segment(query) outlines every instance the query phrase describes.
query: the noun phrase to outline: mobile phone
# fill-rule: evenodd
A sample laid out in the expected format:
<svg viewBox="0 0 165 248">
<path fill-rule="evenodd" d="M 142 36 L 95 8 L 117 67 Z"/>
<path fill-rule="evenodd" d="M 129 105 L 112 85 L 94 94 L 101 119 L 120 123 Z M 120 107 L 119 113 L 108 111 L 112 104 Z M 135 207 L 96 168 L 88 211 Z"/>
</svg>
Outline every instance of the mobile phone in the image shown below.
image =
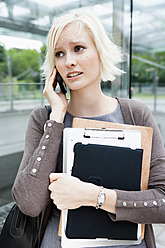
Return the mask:
<svg viewBox="0 0 165 248">
<path fill-rule="evenodd" d="M 57 70 L 56 76 L 57 80 L 57 82 L 58 82 L 60 87 L 63 94 L 66 94 L 67 92 L 66 85 L 65 85 L 63 80 L 61 76 Z"/>
</svg>

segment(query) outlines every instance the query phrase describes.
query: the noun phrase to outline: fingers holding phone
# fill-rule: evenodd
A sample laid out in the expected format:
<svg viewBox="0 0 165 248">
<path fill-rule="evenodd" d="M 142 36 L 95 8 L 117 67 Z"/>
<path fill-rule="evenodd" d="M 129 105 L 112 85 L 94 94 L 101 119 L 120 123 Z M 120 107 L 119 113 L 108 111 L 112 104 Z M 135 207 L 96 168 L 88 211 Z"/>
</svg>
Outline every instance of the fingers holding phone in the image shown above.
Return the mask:
<svg viewBox="0 0 165 248">
<path fill-rule="evenodd" d="M 58 82 L 58 84 L 59 84 L 61 92 L 64 94 L 68 93 L 67 92 L 67 89 L 65 84 L 61 76 L 56 68 L 54 68 L 53 71 L 48 74 L 46 81 L 45 88 L 44 90 L 48 88 L 48 86 L 53 88 L 53 90 L 55 90 Z"/>
<path fill-rule="evenodd" d="M 44 90 L 43 91 L 44 96 L 46 97 L 52 109 L 52 113 L 51 115 L 54 120 L 59 121 L 60 118 L 60 121 L 62 116 L 62 119 L 64 115 L 65 115 L 67 107 L 67 101 L 66 96 L 62 91 L 58 93 L 55 92 L 55 90 L 57 83 L 57 71 L 55 67 L 52 72 L 49 73 L 46 79 L 45 86 Z"/>
</svg>

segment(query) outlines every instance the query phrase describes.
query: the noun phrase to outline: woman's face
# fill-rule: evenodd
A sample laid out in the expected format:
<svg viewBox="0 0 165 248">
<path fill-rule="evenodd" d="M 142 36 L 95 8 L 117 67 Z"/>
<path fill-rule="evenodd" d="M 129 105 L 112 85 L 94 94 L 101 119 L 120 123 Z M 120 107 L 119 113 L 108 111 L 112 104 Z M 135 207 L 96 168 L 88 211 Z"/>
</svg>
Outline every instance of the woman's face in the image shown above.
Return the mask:
<svg viewBox="0 0 165 248">
<path fill-rule="evenodd" d="M 66 26 L 62 32 L 60 36 L 56 45 L 55 54 L 55 63 L 56 67 L 63 79 L 66 85 L 72 90 L 79 90 L 93 85 L 100 84 L 100 64 L 98 54 L 94 43 L 89 34 L 89 31 L 84 27 L 76 33 L 76 30 L 78 30 L 76 23 L 71 23 Z"/>
</svg>

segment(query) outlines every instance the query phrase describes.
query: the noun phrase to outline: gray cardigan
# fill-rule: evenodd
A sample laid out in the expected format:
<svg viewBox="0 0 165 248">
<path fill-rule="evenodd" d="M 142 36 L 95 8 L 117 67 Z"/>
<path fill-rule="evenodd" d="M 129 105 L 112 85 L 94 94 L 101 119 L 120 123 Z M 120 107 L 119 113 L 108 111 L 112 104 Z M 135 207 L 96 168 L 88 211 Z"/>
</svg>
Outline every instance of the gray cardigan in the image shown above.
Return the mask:
<svg viewBox="0 0 165 248">
<path fill-rule="evenodd" d="M 42 212 L 42 218 L 43 222 L 40 236 L 42 237 L 48 218 L 50 211 L 50 200 L 48 188 L 49 182 L 49 174 L 55 171 L 57 163 L 61 140 L 64 126 L 63 123 L 58 123 L 52 120 L 47 120 L 47 111 L 45 107 L 35 109 L 31 114 L 27 129 L 24 155 L 14 183 L 12 190 L 13 197 L 22 211 L 26 214 L 32 216 L 37 216 Z M 118 98 L 119 102 L 124 119 L 125 124 L 148 126 L 153 128 L 153 138 L 150 173 L 149 180 L 148 190 L 145 191 L 135 192 L 116 190 L 117 194 L 116 214 L 108 214 L 113 221 L 125 220 L 137 223 L 146 223 L 145 236 L 146 244 L 148 248 L 155 248 L 156 246 L 151 223 L 165 223 L 165 152 L 164 147 L 160 133 L 156 123 L 148 107 L 142 103 L 132 100 Z M 44 122 L 51 123 L 44 133 Z M 124 201 L 127 202 L 126 206 L 122 206 Z M 132 204 L 136 201 L 136 207 Z M 145 201 L 147 204 L 143 205 Z"/>
</svg>

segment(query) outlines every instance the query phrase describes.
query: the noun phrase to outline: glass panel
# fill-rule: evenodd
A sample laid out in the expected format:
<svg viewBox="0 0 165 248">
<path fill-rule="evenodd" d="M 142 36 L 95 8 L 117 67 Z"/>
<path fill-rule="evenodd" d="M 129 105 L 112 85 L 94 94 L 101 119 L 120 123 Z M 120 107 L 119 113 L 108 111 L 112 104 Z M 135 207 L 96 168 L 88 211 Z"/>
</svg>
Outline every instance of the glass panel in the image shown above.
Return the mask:
<svg viewBox="0 0 165 248">
<path fill-rule="evenodd" d="M 0 44 L 5 44 L 5 48 L 8 50 L 14 47 L 22 49 L 36 49 L 39 53 L 42 46 L 45 42 L 47 33 L 52 22 L 60 15 L 66 12 L 75 10 L 76 9 L 80 9 L 91 12 L 96 15 L 101 19 L 106 30 L 111 40 L 120 47 L 123 52 L 123 63 L 121 66 L 126 73 L 121 77 L 112 82 L 107 82 L 102 84 L 103 90 L 106 94 L 114 96 L 121 96 L 126 97 L 128 96 L 129 76 L 129 53 L 130 49 L 129 45 L 130 25 L 130 0 L 108 0 L 101 1 L 97 0 L 93 1 L 84 1 L 86 2 L 71 0 L 67 1 L 60 1 L 60 3 L 56 1 L 44 1 L 32 0 L 27 2 L 23 1 L 10 2 L 6 1 L 0 4 Z M 19 81 L 21 80 L 20 75 L 28 71 L 28 67 L 24 68 L 20 65 L 22 68 L 17 75 L 13 71 L 15 67 L 14 60 L 9 52 L 8 57 L 6 54 L 6 64 L 8 62 L 8 66 L 6 70 L 11 71 L 8 79 L 3 78 L 0 82 L 10 83 L 1 86 L 2 92 L 5 92 L 2 95 L 1 101 L 8 98 L 12 101 L 10 110 L 18 110 L 14 100 L 20 99 L 21 89 L 20 84 L 18 88 L 18 92 L 16 92 L 16 86 L 8 85 L 12 83 L 18 83 L 16 79 L 19 77 Z M 24 92 L 26 87 L 27 89 L 26 99 L 28 96 L 28 92 L 29 86 L 25 87 L 27 80 L 24 84 Z M 9 58 L 13 61 L 9 65 Z M 43 83 L 41 79 L 37 83 Z M 42 98 L 42 105 L 45 103 Z M 33 71 L 35 73 L 39 73 L 39 71 Z M 26 97 L 23 93 L 21 97 Z M 4 90 L 5 85 L 8 89 Z M 33 83 L 33 77 L 30 83 Z M 29 74 L 34 73 L 29 71 Z M 7 71 L 5 76 L 7 77 Z M 13 77 L 17 77 L 14 80 Z"/>
<path fill-rule="evenodd" d="M 165 74 L 165 25 L 164 27 L 165 19 L 165 4 L 164 0 L 157 1 L 157 0 L 150 1 L 149 6 L 147 0 L 144 1 L 136 0 L 133 7 L 133 45 L 132 68 L 132 94 L 133 98 L 140 100 L 147 104 L 152 111 L 157 121 L 162 135 L 165 143 L 165 130 L 164 126 L 165 114 L 165 80 L 164 82 Z"/>
<path fill-rule="evenodd" d="M 113 23 L 112 36 L 113 34 L 112 40 L 120 47 L 122 52 L 123 52 L 123 62 L 121 66 L 121 67 L 125 72 L 122 77 L 118 78 L 114 81 L 112 83 L 112 90 L 111 95 L 113 96 L 124 97 L 128 97 L 129 87 L 129 70 L 130 50 L 130 15 L 131 10 L 130 1 L 128 0 L 114 0 L 113 3 Z"/>
</svg>

